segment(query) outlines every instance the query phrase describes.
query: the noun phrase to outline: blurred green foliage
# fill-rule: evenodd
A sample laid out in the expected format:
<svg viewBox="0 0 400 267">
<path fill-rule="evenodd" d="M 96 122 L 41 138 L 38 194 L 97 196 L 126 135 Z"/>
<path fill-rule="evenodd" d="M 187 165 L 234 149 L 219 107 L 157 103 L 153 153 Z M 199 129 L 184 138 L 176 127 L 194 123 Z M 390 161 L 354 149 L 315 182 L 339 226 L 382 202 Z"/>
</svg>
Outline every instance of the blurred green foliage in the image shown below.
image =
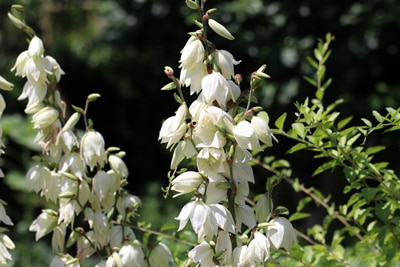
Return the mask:
<svg viewBox="0 0 400 267">
<path fill-rule="evenodd" d="M 113 1 L 101 0 L 22 0 L 18 2 L 27 8 L 27 20 L 43 40 L 48 54 L 56 58 L 66 73 L 60 84 L 64 98 L 69 104 L 82 105 L 89 93 L 98 92 L 103 96 L 90 110 L 94 125 L 105 137 L 108 146 L 118 146 L 127 152 L 125 160 L 131 172 L 129 190 L 141 197 L 147 210 L 156 212 L 142 213 L 143 220 L 149 221 L 158 229 L 165 221 L 165 215 L 178 214 L 180 207 L 174 202 L 161 202 L 161 191 L 157 189 L 167 184 L 170 155 L 157 141 L 158 133 L 162 120 L 171 115 L 175 108 L 175 101 L 159 90 L 167 81 L 162 69 L 166 64 L 178 70 L 179 52 L 188 38 L 187 32 L 193 30 L 191 18 L 183 0 L 117 0 Z M 212 3 L 219 9 L 214 15 L 229 28 L 236 38 L 233 43 L 214 36 L 217 47 L 231 51 L 235 58 L 243 61 L 235 70 L 246 77 L 259 66 L 265 63 L 271 78 L 258 93 L 261 104 L 266 108 L 273 122 L 284 110 L 293 115 L 295 99 L 303 99 L 314 91 L 301 77 L 313 72 L 306 59 L 312 52 L 318 38 L 330 31 L 335 37 L 332 47 L 334 54 L 328 64 L 329 74 L 334 80 L 324 99 L 329 103 L 338 98 L 346 100 L 339 110 L 346 116 L 352 115 L 358 123 L 362 117 L 372 118 L 371 110 L 384 110 L 386 106 L 398 107 L 400 99 L 400 84 L 396 66 L 400 59 L 400 6 L 396 0 L 347 1 L 324 0 L 320 1 L 270 0 L 238 0 Z M 10 215 L 17 224 L 19 242 L 29 244 L 28 239 L 33 240 L 33 233 L 27 233 L 28 226 L 44 203 L 36 196 L 22 193 L 25 173 L 29 167 L 31 152 L 37 149 L 29 141 L 34 136 L 28 120 L 14 114 L 2 120 L 5 142 L 7 146 L 5 156 L 1 160 L 1 167 L 7 174 L 3 198 L 9 203 Z M 24 105 L 16 101 L 24 82 L 14 77 L 9 71 L 19 53 L 26 49 L 23 33 L 12 25 L 6 15 L 14 1 L 0 1 L 0 73 L 17 86 L 12 93 L 3 94 L 7 102 L 6 114 L 21 113 Z M 309 177 L 319 162 L 305 162 L 305 156 L 291 155 L 293 171 L 300 177 Z M 43 243 L 38 243 L 33 250 L 24 250 L 24 256 L 15 266 L 40 266 L 34 255 L 47 255 L 36 251 Z M 379 141 L 388 148 L 384 156 L 391 159 L 400 147 L 400 140 L 389 134 Z M 339 189 L 341 183 L 328 178 L 321 182 L 324 190 L 332 193 Z M 281 144 L 266 153 L 282 155 L 294 144 Z M 380 135 L 370 137 L 371 146 Z M 256 170 L 256 174 L 263 176 L 264 172 Z"/>
</svg>

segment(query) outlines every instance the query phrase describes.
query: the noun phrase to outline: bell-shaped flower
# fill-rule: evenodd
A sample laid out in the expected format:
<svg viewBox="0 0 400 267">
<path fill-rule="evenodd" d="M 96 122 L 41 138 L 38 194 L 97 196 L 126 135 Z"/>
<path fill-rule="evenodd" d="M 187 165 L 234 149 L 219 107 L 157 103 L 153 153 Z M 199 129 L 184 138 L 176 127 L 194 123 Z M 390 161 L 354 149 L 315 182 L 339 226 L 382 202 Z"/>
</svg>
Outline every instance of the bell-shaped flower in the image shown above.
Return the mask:
<svg viewBox="0 0 400 267">
<path fill-rule="evenodd" d="M 51 232 L 57 225 L 57 216 L 55 212 L 51 210 L 43 210 L 43 211 L 31 224 L 29 228 L 29 232 L 30 231 L 36 232 L 35 239 L 38 240 L 42 237 Z"/>
<path fill-rule="evenodd" d="M 225 109 L 229 93 L 230 93 L 230 86 L 228 82 L 224 76 L 219 72 L 214 71 L 210 74 L 204 76 L 201 82 L 202 89 L 201 96 L 204 102 L 211 106 L 215 100 L 219 105 L 222 109 Z"/>
<path fill-rule="evenodd" d="M 206 147 L 221 148 L 225 146 L 226 142 L 226 134 L 232 134 L 233 125 L 232 121 L 233 121 L 232 117 L 226 112 L 219 108 L 214 106 L 209 106 L 202 110 L 198 116 L 197 124 L 193 131 L 193 138 L 195 142 L 197 147 Z"/>
<path fill-rule="evenodd" d="M 111 155 L 108 157 L 108 161 L 112 170 L 118 175 L 124 178 L 127 178 L 129 173 L 128 170 L 128 169 L 125 163 L 121 158 L 121 157 L 115 155 Z"/>
<path fill-rule="evenodd" d="M 213 260 L 214 254 L 213 248 L 212 248 L 208 242 L 203 241 L 191 250 L 189 251 L 188 256 L 191 261 L 195 263 L 200 263 L 201 266 L 215 266 L 215 264 Z"/>
<path fill-rule="evenodd" d="M 232 266 L 232 242 L 230 233 L 226 231 L 219 231 L 218 234 L 215 247 L 216 254 L 220 256 L 218 256 L 218 261 L 221 263 L 225 264 L 227 266 Z"/>
<path fill-rule="evenodd" d="M 105 144 L 104 138 L 99 132 L 95 131 L 89 131 L 84 134 L 81 140 L 80 154 L 85 163 L 89 167 L 92 172 L 95 166 L 103 167 L 106 161 Z"/>
<path fill-rule="evenodd" d="M 248 182 L 255 183 L 253 170 L 249 163 L 249 162 L 252 158 L 251 153 L 245 149 L 241 147 L 236 147 L 235 150 L 232 162 L 232 174 L 233 180 L 237 183 L 246 183 Z"/>
<path fill-rule="evenodd" d="M 257 265 L 262 265 L 268 260 L 270 253 L 270 245 L 269 241 L 266 236 L 258 232 L 255 232 L 254 235 L 253 239 L 249 242 L 248 247 L 246 251 L 246 255 L 248 259 L 248 260 L 252 266 Z"/>
<path fill-rule="evenodd" d="M 260 151 L 261 149 L 261 145 L 260 147 L 259 141 L 251 123 L 245 120 L 242 120 L 234 127 L 233 132 L 236 141 L 237 141 L 238 145 L 245 149 L 256 151 Z"/>
<path fill-rule="evenodd" d="M 292 225 L 289 220 L 283 217 L 276 217 L 269 222 L 269 226 L 267 228 L 267 236 L 274 248 L 278 249 L 278 248 L 282 247 L 286 250 L 289 251 L 292 244 L 296 244 L 297 240 L 296 233 Z"/>
<path fill-rule="evenodd" d="M 168 267 L 170 262 L 172 262 L 172 256 L 170 251 L 168 247 L 164 244 L 160 242 L 151 250 L 148 260 L 150 266 L 164 267 Z"/>
<path fill-rule="evenodd" d="M 178 194 L 176 194 L 172 197 L 177 197 L 177 196 L 197 191 L 198 187 L 202 184 L 204 180 L 201 174 L 197 172 L 192 171 L 188 171 L 181 174 L 172 180 L 171 185 L 171 190 L 178 192 Z"/>
<path fill-rule="evenodd" d="M 37 193 L 45 188 L 47 184 L 46 182 L 51 180 L 51 174 L 50 170 L 46 167 L 41 165 L 35 165 L 29 169 L 26 175 L 25 185 L 28 190 L 32 190 L 32 189 Z"/>
<path fill-rule="evenodd" d="M 121 196 L 118 200 L 116 206 L 119 213 L 122 217 L 125 217 L 127 214 L 127 212 L 134 212 L 141 207 L 141 201 L 139 197 L 134 195 L 128 195 L 124 196 Z"/>
<path fill-rule="evenodd" d="M 109 223 L 107 217 L 104 213 L 100 211 L 96 211 L 93 215 L 93 229 L 96 241 L 96 246 L 97 244 L 98 248 L 102 248 L 108 244 L 110 240 L 110 232 Z"/>
<path fill-rule="evenodd" d="M 180 66 L 181 69 L 180 78 L 181 83 L 188 87 L 190 86 L 190 94 L 199 93 L 201 89 L 201 79 L 207 74 L 207 70 L 205 65 L 203 62 L 206 56 L 205 49 L 201 41 L 195 36 L 191 36 L 181 51 Z"/>
<path fill-rule="evenodd" d="M 59 224 L 63 222 L 68 225 L 68 224 L 73 223 L 73 221 L 75 218 L 75 209 L 74 204 L 72 199 L 62 198 L 60 199 L 59 210 L 59 216 L 57 224 L 58 223 Z"/>
<path fill-rule="evenodd" d="M 23 89 L 21 94 L 19 95 L 18 100 L 23 100 L 27 98 L 28 98 L 28 102 L 25 111 L 27 114 L 31 114 L 37 112 L 41 107 L 42 102 L 44 99 L 47 93 L 47 84 L 28 80 L 24 85 Z"/>
<path fill-rule="evenodd" d="M 52 247 L 52 251 L 56 253 L 60 253 L 64 251 L 64 247 L 66 234 L 66 229 L 67 225 L 63 224 L 59 224 L 61 225 L 57 225 L 53 230 L 52 241 L 51 240 Z"/>
<path fill-rule="evenodd" d="M 66 154 L 61 158 L 60 163 L 60 170 L 59 170 L 61 173 L 66 172 L 68 172 L 72 174 L 81 180 L 85 177 L 86 173 L 85 175 L 86 170 L 85 165 L 82 159 L 78 153 L 76 152 L 71 152 L 73 153 Z"/>
<path fill-rule="evenodd" d="M 252 125 L 258 139 L 262 142 L 268 146 L 272 146 L 272 134 L 268 125 L 266 121 L 260 117 L 256 116 L 253 116 L 251 120 L 251 125 Z"/>
<path fill-rule="evenodd" d="M 218 149 L 210 147 L 207 147 L 200 150 L 198 155 L 196 164 L 199 171 L 201 173 L 212 178 L 216 179 L 222 174 L 229 172 L 229 166 L 226 160 L 226 155 L 224 149 Z"/>
<path fill-rule="evenodd" d="M 93 190 L 98 197 L 99 197 L 100 201 L 103 201 L 104 198 L 107 197 L 111 187 L 113 186 L 113 179 L 105 171 L 101 170 L 96 173 L 96 174 L 93 178 L 92 182 L 93 184 Z"/>
<path fill-rule="evenodd" d="M 98 241 L 97 241 L 99 237 L 92 231 L 87 231 L 83 237 L 83 235 L 79 236 L 77 242 L 76 241 L 77 249 L 77 254 L 76 258 L 81 262 L 92 255 L 96 252 L 96 247 L 98 247 Z"/>
<path fill-rule="evenodd" d="M 211 212 L 215 218 L 219 228 L 222 229 L 227 232 L 234 233 L 235 233 L 235 225 L 234 220 L 230 212 L 227 208 L 220 204 L 211 204 L 210 207 Z"/>
<path fill-rule="evenodd" d="M 249 206 L 244 203 L 239 203 L 241 204 L 236 205 L 235 209 L 236 223 L 236 228 L 239 233 L 240 231 L 242 223 L 243 224 L 247 226 L 247 227 L 251 229 L 255 227 L 256 225 L 255 214 L 254 216 L 253 210 Z"/>
<path fill-rule="evenodd" d="M 194 232 L 198 234 L 198 239 L 201 240 L 206 236 L 211 237 L 217 233 L 218 229 L 218 224 L 214 214 L 211 210 L 209 206 L 200 199 L 196 199 L 185 204 L 180 213 L 176 219 L 180 221 L 178 231 L 182 230 L 186 225 L 189 220 L 190 220 Z"/>
<path fill-rule="evenodd" d="M 133 231 L 130 227 L 118 225 L 114 225 L 110 230 L 110 247 L 114 249 L 115 248 L 120 248 L 123 244 L 124 241 L 133 241 L 137 238 L 136 237 Z"/>
<path fill-rule="evenodd" d="M 52 125 L 57 120 L 59 116 L 59 112 L 55 109 L 51 107 L 44 107 L 32 116 L 32 120 L 35 129 L 43 129 L 48 127 Z"/>
<path fill-rule="evenodd" d="M 45 58 L 48 62 L 51 67 L 52 71 L 53 74 L 56 79 L 57 82 L 59 82 L 61 78 L 61 74 L 62 75 L 66 73 L 61 69 L 61 67 L 57 61 L 52 57 L 50 56 L 46 56 Z"/>
<path fill-rule="evenodd" d="M 31 40 L 29 44 L 28 51 L 28 55 L 31 57 L 39 57 L 43 56 L 44 52 L 44 46 L 42 40 L 36 36 L 34 36 Z"/>
<path fill-rule="evenodd" d="M 161 143 L 167 143 L 167 148 L 176 143 L 180 141 L 185 134 L 187 129 L 186 121 L 187 111 L 187 107 L 185 103 L 182 103 L 176 112 L 175 116 L 170 117 L 163 122 L 159 135 L 158 139 L 161 140 Z"/>
<path fill-rule="evenodd" d="M 144 260 L 144 254 L 142 249 L 139 245 L 131 243 L 126 243 L 126 244 L 122 246 L 118 253 L 121 262 L 123 267 L 140 267 L 144 266 L 145 261 Z"/>
<path fill-rule="evenodd" d="M 6 266 L 7 262 L 8 261 L 12 261 L 12 256 L 9 252 L 8 249 L 10 249 L 10 250 L 15 248 L 15 246 L 11 239 L 6 235 L 4 234 L 0 234 L 0 265 L 2 266 Z"/>
<path fill-rule="evenodd" d="M 237 247 L 233 249 L 232 255 L 233 259 L 233 263 L 232 266 L 242 267 L 247 266 L 248 266 L 247 249 L 248 248 L 247 245 L 243 245 L 241 246 L 237 246 Z"/>
<path fill-rule="evenodd" d="M 234 72 L 234 65 L 239 65 L 240 61 L 235 60 L 232 54 L 229 52 L 225 50 L 220 50 L 216 49 L 214 53 L 214 60 L 215 60 L 214 64 L 216 64 L 221 71 L 223 76 L 227 79 L 229 80 L 234 77 L 235 73 Z"/>
</svg>

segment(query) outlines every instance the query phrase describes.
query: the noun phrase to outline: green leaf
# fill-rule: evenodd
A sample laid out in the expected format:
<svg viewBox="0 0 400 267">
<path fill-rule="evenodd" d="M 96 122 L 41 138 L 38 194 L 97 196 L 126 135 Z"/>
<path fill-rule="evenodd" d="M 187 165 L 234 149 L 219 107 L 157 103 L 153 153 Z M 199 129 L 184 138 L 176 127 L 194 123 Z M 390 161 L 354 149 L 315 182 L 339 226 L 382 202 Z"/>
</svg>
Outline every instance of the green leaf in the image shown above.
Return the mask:
<svg viewBox="0 0 400 267">
<path fill-rule="evenodd" d="M 291 221 L 299 220 L 302 219 L 307 218 L 311 215 L 309 213 L 297 212 L 293 214 L 289 217 L 290 222 Z"/>
<path fill-rule="evenodd" d="M 338 122 L 337 126 L 338 130 L 340 130 L 344 128 L 353 118 L 353 116 L 350 116 L 346 118 L 341 120 L 341 121 Z"/>
<path fill-rule="evenodd" d="M 303 124 L 301 123 L 292 123 L 292 129 L 298 134 L 296 135 L 300 136 L 303 140 L 305 136 L 305 128 Z"/>
<path fill-rule="evenodd" d="M 283 113 L 275 122 L 275 126 L 280 130 L 283 130 L 284 123 L 286 119 L 287 115 L 287 113 Z"/>
<path fill-rule="evenodd" d="M 370 155 L 375 154 L 381 151 L 385 150 L 385 146 L 375 146 L 367 148 L 365 152 L 366 152 L 366 154 Z"/>
<path fill-rule="evenodd" d="M 368 204 L 371 200 L 375 199 L 374 198 L 376 193 L 376 188 L 363 188 L 361 191 L 364 197 Z"/>
<path fill-rule="evenodd" d="M 303 143 L 297 143 L 297 144 L 291 147 L 287 152 L 287 153 L 291 154 L 293 153 L 307 148 L 307 145 Z"/>
<path fill-rule="evenodd" d="M 370 128 L 372 127 L 372 122 L 367 119 L 363 118 L 360 119 L 364 122 L 364 124 Z"/>
<path fill-rule="evenodd" d="M 318 69 L 319 65 L 318 64 L 313 58 L 309 57 L 306 58 L 309 63 L 313 68 Z"/>
<path fill-rule="evenodd" d="M 316 169 L 312 175 L 313 176 L 317 175 L 327 170 L 332 169 L 335 167 L 336 167 L 336 160 L 333 160 L 326 162 L 321 165 Z"/>
<path fill-rule="evenodd" d="M 391 212 L 390 211 L 390 203 L 381 203 L 383 204 L 378 204 L 375 208 L 375 210 L 376 214 L 381 221 L 385 223 L 388 222 L 389 217 Z"/>
<path fill-rule="evenodd" d="M 307 76 L 303 76 L 304 79 L 313 86 L 316 87 L 317 87 L 317 82 L 311 78 Z"/>
<path fill-rule="evenodd" d="M 384 118 L 380 113 L 374 110 L 373 112 L 372 110 L 372 113 L 375 118 L 378 122 L 382 122 Z"/>
</svg>

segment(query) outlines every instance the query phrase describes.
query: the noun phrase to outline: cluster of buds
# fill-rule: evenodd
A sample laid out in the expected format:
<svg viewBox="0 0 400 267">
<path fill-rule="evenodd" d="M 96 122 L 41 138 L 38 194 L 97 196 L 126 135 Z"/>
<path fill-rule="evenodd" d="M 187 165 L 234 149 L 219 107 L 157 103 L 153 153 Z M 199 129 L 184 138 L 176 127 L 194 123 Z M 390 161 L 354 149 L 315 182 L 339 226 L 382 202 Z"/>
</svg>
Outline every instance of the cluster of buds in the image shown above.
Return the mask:
<svg viewBox="0 0 400 267">
<path fill-rule="evenodd" d="M 0 227 L 0 266 L 6 266 L 7 262 L 12 260 L 12 257 L 8 250 L 9 249 L 14 249 L 15 246 L 11 239 L 5 234 L 6 228 Z M 0 199 L 0 222 L 10 226 L 14 225 L 10 218 L 7 214 L 5 208 L 6 202 Z M 13 84 L 9 82 L 4 78 L 0 75 L 0 89 L 7 91 L 13 90 Z M 1 93 L 0 96 L 0 119 L 6 107 L 6 103 Z M 0 157 L 4 152 L 4 145 L 1 139 L 2 131 L 0 127 Z M 0 178 L 4 177 L 3 171 L 0 168 Z"/>
<path fill-rule="evenodd" d="M 12 69 L 16 75 L 27 79 L 19 100 L 27 99 L 26 113 L 32 117 L 33 128 L 37 130 L 35 141 L 42 149 L 42 154 L 35 157 L 37 163 L 28 170 L 26 177 L 26 186 L 28 190 L 33 190 L 53 204 L 54 209 L 44 209 L 32 223 L 29 230 L 36 233 L 37 240 L 52 232 L 51 246 L 55 256 L 49 266 L 81 266 L 82 262 L 94 254 L 98 260 L 97 266 L 136 266 L 141 267 L 153 262 L 157 266 L 167 266 L 171 259 L 171 255 L 167 247 L 161 243 L 146 251 L 132 229 L 132 223 L 142 203 L 138 197 L 129 193 L 124 187 L 127 183 L 128 169 L 123 160 L 125 153 L 116 147 L 106 147 L 102 134 L 94 129 L 93 124 L 87 117 L 88 105 L 101 96 L 97 94 L 89 94 L 84 108 L 73 106 L 75 112 L 70 116 L 66 117 L 67 109 L 56 86 L 64 72 L 55 59 L 45 54 L 43 42 L 21 19 L 19 6 L 14 6 L 14 12 L 8 15 L 20 29 L 29 29 L 28 35 L 31 35 L 28 48 L 18 56 L 15 65 Z M 12 243 L 2 234 L 0 246 L 13 247 Z M 0 204 L 0 219 L 7 224 L 11 224 L 9 218 L 2 213 L 4 207 Z M 84 122 L 84 131 L 78 130 L 76 126 L 82 118 Z M 11 85 L 0 79 L 0 87 L 8 89 Z M 2 255 L 7 259 L 11 257 L 0 248 Z M 76 249 L 76 254 L 71 253 L 73 245 Z M 0 100 L 0 109 L 4 106 Z M 160 260 L 159 255 L 165 255 Z"/>
<path fill-rule="evenodd" d="M 268 77 L 263 66 L 253 73 L 250 80 L 250 90 L 242 92 L 238 76 L 234 72 L 234 66 L 240 63 L 229 51 L 217 49 L 207 38 L 208 27 L 222 37 L 232 40 L 232 36 L 223 25 L 210 18 L 211 11 L 204 11 L 204 2 L 186 0 L 189 7 L 200 11 L 202 21 L 196 23 L 200 29 L 192 33 L 181 52 L 180 65 L 180 78 L 175 77 L 171 67 L 165 67 L 165 72 L 172 81 L 161 90 L 177 89 L 180 96 L 176 98 L 180 105 L 174 116 L 165 120 L 159 133 L 159 140 L 173 151 L 170 168 L 176 170 L 185 158 L 195 160 L 195 166 L 191 169 L 182 172 L 178 171 L 179 175 L 171 178 L 170 189 L 177 192 L 176 196 L 184 194 L 192 194 L 193 198 L 184 206 L 176 219 L 180 221 L 179 230 L 183 230 L 189 221 L 198 238 L 198 245 L 190 251 L 188 263 L 194 263 L 203 266 L 223 265 L 230 266 L 252 266 L 267 262 L 272 248 L 289 248 L 296 240 L 293 227 L 285 217 L 274 216 L 271 197 L 268 192 L 258 201 L 255 211 L 246 200 L 249 195 L 249 184 L 256 181 L 251 167 L 252 153 L 256 153 L 272 145 L 274 138 L 268 126 L 268 114 L 260 107 L 251 107 L 254 90 L 259 86 L 262 79 Z M 184 99 L 183 87 L 190 87 L 190 94 L 198 94 L 197 98 L 189 105 Z"/>
</svg>

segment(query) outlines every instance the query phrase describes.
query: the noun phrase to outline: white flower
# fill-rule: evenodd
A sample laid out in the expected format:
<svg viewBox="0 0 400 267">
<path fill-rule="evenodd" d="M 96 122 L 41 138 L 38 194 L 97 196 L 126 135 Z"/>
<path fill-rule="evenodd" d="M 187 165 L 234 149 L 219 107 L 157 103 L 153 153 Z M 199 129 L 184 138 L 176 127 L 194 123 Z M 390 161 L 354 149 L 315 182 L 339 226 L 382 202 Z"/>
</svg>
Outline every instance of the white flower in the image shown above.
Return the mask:
<svg viewBox="0 0 400 267">
<path fill-rule="evenodd" d="M 125 244 L 120 249 L 118 254 L 119 256 L 123 267 L 142 267 L 144 264 L 144 254 L 141 247 L 139 245 L 133 244 Z"/>
<path fill-rule="evenodd" d="M 191 250 L 189 251 L 188 256 L 190 260 L 196 263 L 200 263 L 202 267 L 203 266 L 215 266 L 215 264 L 213 260 L 214 254 L 212 247 L 206 242 L 203 241 L 198 245 Z"/>
<path fill-rule="evenodd" d="M 251 123 L 245 120 L 242 121 L 241 121 L 234 127 L 233 131 L 236 142 L 237 141 L 238 145 L 245 149 L 251 150 L 258 151 L 262 150 L 255 132 Z"/>
<path fill-rule="evenodd" d="M 228 266 L 233 266 L 231 265 L 232 257 L 232 243 L 230 233 L 226 231 L 219 231 L 217 239 L 215 248 L 216 254 L 221 254 L 218 258 L 218 260 Z"/>
<path fill-rule="evenodd" d="M 252 168 L 249 164 L 249 162 L 252 158 L 251 153 L 241 147 L 236 147 L 234 154 L 234 156 L 232 162 L 232 172 L 233 180 L 237 183 L 245 183 L 250 182 L 255 183 L 253 170 Z"/>
<path fill-rule="evenodd" d="M 232 253 L 233 255 L 233 266 L 241 267 L 248 266 L 246 265 L 248 261 L 246 253 L 247 253 L 247 245 L 243 245 L 235 248 L 234 249 Z"/>
<path fill-rule="evenodd" d="M 246 251 L 246 255 L 250 264 L 254 265 L 261 264 L 265 263 L 269 257 L 270 245 L 270 244 L 266 236 L 258 232 L 254 232 L 254 237 L 250 242 Z"/>
<path fill-rule="evenodd" d="M 98 239 L 99 237 L 92 231 L 88 231 L 85 235 L 85 236 L 82 235 L 78 237 L 77 244 L 77 259 L 81 262 L 86 258 L 90 257 L 92 255 L 96 252 L 96 248 L 94 246 L 98 247 Z"/>
<path fill-rule="evenodd" d="M 110 230 L 109 228 L 107 216 L 103 213 L 99 211 L 94 212 L 93 225 L 94 235 L 97 242 L 96 245 L 98 245 L 98 248 L 101 248 L 105 246 L 109 243 L 110 239 Z"/>
<path fill-rule="evenodd" d="M 64 248 L 65 239 L 66 233 L 66 229 L 67 225 L 63 224 L 56 226 L 53 230 L 52 240 L 51 245 L 52 243 L 52 248 L 53 252 L 60 253 L 58 252 L 63 252 Z"/>
<path fill-rule="evenodd" d="M 31 40 L 29 44 L 28 51 L 28 55 L 31 57 L 38 57 L 42 56 L 44 52 L 44 48 L 43 43 L 40 38 L 39 38 L 36 36 L 34 36 Z"/>
<path fill-rule="evenodd" d="M 185 134 L 187 129 L 186 122 L 187 111 L 187 107 L 185 103 L 182 103 L 176 112 L 176 115 L 170 117 L 163 122 L 159 135 L 158 140 L 161 140 L 161 143 L 167 143 L 167 148 L 176 143 L 180 141 Z"/>
<path fill-rule="evenodd" d="M 209 213 L 209 207 L 200 199 L 196 199 L 185 204 L 180 212 L 180 213 L 176 219 L 180 221 L 178 231 L 181 231 L 186 225 L 189 220 L 191 221 L 192 227 L 196 234 L 197 233 L 198 233 L 202 227 L 203 227 Z"/>
<path fill-rule="evenodd" d="M 190 193 L 198 189 L 198 188 L 203 182 L 203 178 L 201 174 L 197 172 L 192 171 L 188 171 L 181 174 L 172 180 L 171 185 L 171 190 L 173 190 L 178 192 L 180 192 L 172 197 L 176 197 L 180 195 Z"/>
<path fill-rule="evenodd" d="M 129 227 L 117 225 L 113 226 L 110 230 L 110 247 L 113 248 L 117 248 L 121 247 L 121 246 L 125 240 L 128 241 L 132 241 L 136 239 L 135 235 L 132 229 Z"/>
<path fill-rule="evenodd" d="M 104 145 L 105 147 L 105 142 L 103 136 L 99 132 L 95 131 L 89 131 L 84 134 L 81 140 L 81 146 L 80 150 L 81 156 L 85 163 L 90 168 L 91 172 L 95 166 L 99 166 L 101 169 L 104 165 L 106 160 L 106 155 Z"/>
<path fill-rule="evenodd" d="M 219 72 L 213 72 L 207 75 L 202 78 L 201 82 L 202 90 L 201 95 L 204 102 L 211 106 L 215 100 L 219 105 L 222 109 L 225 109 L 228 98 L 230 91 L 230 87 L 225 77 Z"/>
<path fill-rule="evenodd" d="M 63 222 L 68 225 L 68 224 L 72 223 L 75 217 L 75 212 L 74 201 L 70 199 L 62 198 L 60 199 L 59 210 L 59 214 L 58 223 L 59 225 L 62 221 Z"/>
<path fill-rule="evenodd" d="M 1 234 L 0 235 L 0 264 L 1 266 L 5 266 L 7 262 L 8 261 L 12 261 L 12 255 L 9 253 L 8 249 L 14 249 L 15 247 L 14 243 L 12 241 L 7 235 Z"/>
<path fill-rule="evenodd" d="M 50 56 L 47 56 L 45 57 L 48 62 L 51 66 L 53 71 L 53 75 L 56 77 L 56 81 L 59 82 L 61 77 L 61 75 L 65 74 L 58 63 L 54 58 Z"/>
<path fill-rule="evenodd" d="M 141 205 L 141 201 L 139 197 L 134 195 L 128 195 L 126 196 L 122 196 L 118 199 L 117 204 L 116 206 L 119 213 L 122 217 L 125 217 L 127 212 L 132 211 L 136 211 Z"/>
<path fill-rule="evenodd" d="M 218 227 L 226 231 L 226 232 L 235 233 L 235 227 L 234 220 L 229 210 L 224 206 L 220 204 L 212 204 L 211 206 L 210 204 L 210 209 L 218 225 Z"/>
<path fill-rule="evenodd" d="M 297 242 L 296 234 L 294 229 L 292 225 L 289 220 L 283 217 L 276 217 L 269 222 L 270 224 L 267 229 L 267 236 L 269 239 L 272 245 L 277 249 L 281 247 L 282 247 L 286 250 L 289 251 L 292 244 L 296 244 Z"/>
<path fill-rule="evenodd" d="M 72 174 L 81 180 L 85 177 L 85 165 L 82 159 L 78 153 L 74 152 L 68 154 L 67 155 L 66 153 L 60 161 L 60 166 L 61 166 L 59 171 L 62 173 L 63 172 L 68 172 Z"/>
<path fill-rule="evenodd" d="M 181 52 L 180 65 L 179 67 L 181 68 L 180 79 L 181 83 L 188 87 L 190 86 L 190 94 L 201 92 L 201 79 L 207 74 L 207 70 L 205 64 L 203 63 L 206 53 L 203 45 L 201 41 L 195 36 L 191 36 L 185 45 Z"/>
<path fill-rule="evenodd" d="M 206 147 L 199 151 L 197 158 L 197 167 L 200 173 L 210 177 L 216 179 L 222 174 L 229 172 L 229 166 L 226 161 L 226 157 L 224 149 L 218 149 L 210 147 Z"/>
<path fill-rule="evenodd" d="M 6 213 L 5 209 L 3 205 L 6 204 L 4 201 L 0 200 L 0 221 L 8 225 L 13 225 L 13 224 L 10 218 Z"/>
<path fill-rule="evenodd" d="M 257 116 L 253 116 L 251 120 L 251 124 L 259 140 L 268 146 L 272 146 L 272 134 L 268 125 L 266 121 L 263 119 Z"/>
<path fill-rule="evenodd" d="M 170 251 L 166 245 L 160 242 L 151 250 L 149 257 L 149 264 L 150 266 L 159 267 L 168 267 L 170 262 L 172 261 L 172 256 Z"/>
<path fill-rule="evenodd" d="M 73 257 L 67 254 L 63 255 L 58 255 L 54 256 L 49 266 L 50 267 L 79 267 L 79 261 L 77 258 L 73 258 Z M 68 263 L 70 264 L 67 264 Z"/>
<path fill-rule="evenodd" d="M 108 157 L 108 161 L 110 165 L 110 166 L 115 173 L 120 176 L 124 178 L 127 178 L 129 173 L 128 170 L 128 169 L 124 161 L 119 157 L 115 155 L 111 155 Z"/>
<path fill-rule="evenodd" d="M 104 171 L 100 169 L 93 178 L 92 182 L 93 184 L 93 190 L 99 198 L 101 202 L 102 201 L 107 197 L 110 190 L 113 186 L 114 179 Z"/>
<path fill-rule="evenodd" d="M 57 225 L 57 217 L 55 212 L 51 210 L 43 210 L 43 211 L 31 224 L 29 228 L 29 231 L 35 231 L 36 233 L 35 237 L 36 241 L 40 239 L 42 237 L 51 232 Z"/>
<path fill-rule="evenodd" d="M 40 165 L 35 165 L 29 169 L 26 175 L 25 185 L 28 190 L 33 190 L 37 193 L 42 190 L 47 186 L 46 182 L 51 180 L 51 176 L 52 176 L 50 171 L 47 167 Z"/>
<path fill-rule="evenodd" d="M 18 98 L 18 100 L 23 100 L 27 98 L 28 98 L 27 108 L 26 106 L 25 112 L 29 114 L 36 112 L 40 109 L 42 103 L 41 103 L 45 97 L 47 92 L 47 84 L 28 80 L 25 84 L 23 88 L 22 92 Z"/>
<path fill-rule="evenodd" d="M 235 212 L 236 218 L 236 227 L 238 230 L 238 232 L 240 232 L 241 226 L 242 223 L 251 229 L 255 227 L 256 223 L 255 216 L 251 208 L 247 205 L 243 203 L 236 205 Z"/>
<path fill-rule="evenodd" d="M 51 126 L 57 119 L 59 115 L 59 112 L 55 109 L 51 107 L 44 107 L 32 116 L 32 120 L 35 129 L 42 129 Z"/>
<path fill-rule="evenodd" d="M 232 54 L 229 52 L 225 50 L 215 50 L 214 55 L 215 63 L 220 69 L 224 77 L 229 80 L 230 79 L 235 76 L 234 69 L 234 65 L 239 65 L 240 61 L 235 60 Z"/>
</svg>

